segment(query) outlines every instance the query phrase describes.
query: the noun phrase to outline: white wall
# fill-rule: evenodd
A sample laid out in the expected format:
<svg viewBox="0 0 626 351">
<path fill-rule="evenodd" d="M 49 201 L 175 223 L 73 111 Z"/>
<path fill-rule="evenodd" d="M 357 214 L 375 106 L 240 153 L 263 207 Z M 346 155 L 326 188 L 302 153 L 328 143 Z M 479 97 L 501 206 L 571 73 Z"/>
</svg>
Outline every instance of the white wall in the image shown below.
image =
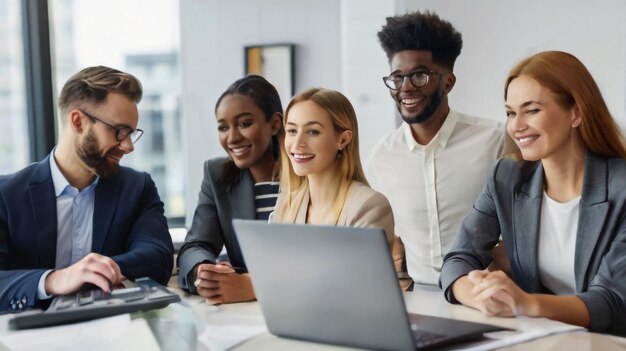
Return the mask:
<svg viewBox="0 0 626 351">
<path fill-rule="evenodd" d="M 450 22 L 463 34 L 464 47 L 455 67 L 457 83 L 449 98 L 452 108 L 466 113 L 504 121 L 503 96 L 503 82 L 510 68 L 521 59 L 542 50 L 564 50 L 576 55 L 589 69 L 597 81 L 612 112 L 622 127 L 626 127 L 626 67 L 626 2 L 619 0 L 590 1 L 586 0 L 530 0 L 522 1 L 500 0 L 316 0 L 181 0 L 181 57 L 183 77 L 183 125 L 186 163 L 187 203 L 187 224 L 189 224 L 197 201 L 197 195 L 202 177 L 202 164 L 205 159 L 225 154 L 218 143 L 213 111 L 215 101 L 228 85 L 243 75 L 243 46 L 254 44 L 289 42 L 296 44 L 296 92 L 312 86 L 341 90 L 352 102 L 359 118 L 361 154 L 364 163 L 374 143 L 398 124 L 395 108 L 380 77 L 389 74 L 389 67 L 376 35 L 385 22 L 385 17 L 410 11 L 431 9 Z"/>
<path fill-rule="evenodd" d="M 387 58 L 379 43 L 377 35 L 388 16 L 392 16 L 397 12 L 395 0 L 343 0 L 341 10 L 342 52 L 342 92 L 352 103 L 358 118 L 361 160 L 365 166 L 373 144 L 396 127 L 398 121 L 394 118 L 396 109 L 389 95 L 389 91 L 383 84 L 382 77 L 388 75 L 389 67 Z"/>
</svg>

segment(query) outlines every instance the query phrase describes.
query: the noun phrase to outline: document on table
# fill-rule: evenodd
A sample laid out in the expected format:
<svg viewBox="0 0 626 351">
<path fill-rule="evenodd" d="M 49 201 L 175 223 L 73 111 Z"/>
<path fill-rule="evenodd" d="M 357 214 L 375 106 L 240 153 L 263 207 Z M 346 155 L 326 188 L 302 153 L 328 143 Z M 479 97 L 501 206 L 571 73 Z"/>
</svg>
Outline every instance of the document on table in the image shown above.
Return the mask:
<svg viewBox="0 0 626 351">
<path fill-rule="evenodd" d="M 142 319 L 130 320 L 131 315 L 127 314 L 67 325 L 17 331 L 3 330 L 0 335 L 0 344 L 11 350 L 87 350 L 91 351 L 102 350 L 159 350 L 159 347 L 146 321 Z"/>
<path fill-rule="evenodd" d="M 518 330 L 512 331 L 501 331 L 484 334 L 489 340 L 485 340 L 473 343 L 467 343 L 462 346 L 458 345 L 445 349 L 448 350 L 483 351 L 495 349 L 513 345 L 556 334 L 577 331 L 583 331 L 587 329 L 544 318 L 533 318 L 522 316 L 517 317 Z"/>
<path fill-rule="evenodd" d="M 204 329 L 198 337 L 198 341 L 212 351 L 222 351 L 227 350 L 241 343 L 258 335 L 268 331 L 264 320 L 262 316 L 243 314 L 229 314 L 223 313 L 217 318 L 209 318 L 205 319 L 206 323 Z"/>
</svg>

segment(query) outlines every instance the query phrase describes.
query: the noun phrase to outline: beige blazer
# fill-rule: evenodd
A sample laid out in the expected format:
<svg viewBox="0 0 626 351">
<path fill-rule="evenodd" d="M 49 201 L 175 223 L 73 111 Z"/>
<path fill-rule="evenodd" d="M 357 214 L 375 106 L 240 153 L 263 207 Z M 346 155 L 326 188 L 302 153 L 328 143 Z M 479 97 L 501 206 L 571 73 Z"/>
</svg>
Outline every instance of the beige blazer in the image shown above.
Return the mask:
<svg viewBox="0 0 626 351">
<path fill-rule="evenodd" d="M 348 192 L 344 206 L 339 216 L 337 225 L 344 226 L 381 228 L 385 231 L 388 241 L 391 245 L 394 234 L 394 223 L 392 209 L 386 197 L 368 186 L 360 182 L 353 181 Z M 304 224 L 306 220 L 308 207 L 310 196 L 308 188 L 305 195 L 302 198 L 297 214 L 295 218 L 287 218 L 280 220 L 282 222 Z M 276 215 L 270 221 L 277 222 L 276 218 L 281 217 Z M 278 201 L 282 201 L 280 195 Z"/>
</svg>

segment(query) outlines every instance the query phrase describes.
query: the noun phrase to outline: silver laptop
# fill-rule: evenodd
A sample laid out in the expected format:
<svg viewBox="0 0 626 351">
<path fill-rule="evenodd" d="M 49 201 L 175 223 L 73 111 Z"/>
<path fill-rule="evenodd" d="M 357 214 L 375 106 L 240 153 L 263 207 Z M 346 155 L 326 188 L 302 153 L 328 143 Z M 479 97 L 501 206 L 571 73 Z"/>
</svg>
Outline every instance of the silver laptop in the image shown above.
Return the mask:
<svg viewBox="0 0 626 351">
<path fill-rule="evenodd" d="M 387 241 L 383 229 L 287 224 L 268 224 L 263 221 L 242 220 L 234 219 L 233 225 L 269 330 L 273 334 L 285 337 L 346 346 L 387 350 L 410 350 L 423 349 L 465 340 L 480 339 L 483 333 L 504 329 L 500 327 L 423 315 L 408 314 L 395 272 Z"/>
</svg>

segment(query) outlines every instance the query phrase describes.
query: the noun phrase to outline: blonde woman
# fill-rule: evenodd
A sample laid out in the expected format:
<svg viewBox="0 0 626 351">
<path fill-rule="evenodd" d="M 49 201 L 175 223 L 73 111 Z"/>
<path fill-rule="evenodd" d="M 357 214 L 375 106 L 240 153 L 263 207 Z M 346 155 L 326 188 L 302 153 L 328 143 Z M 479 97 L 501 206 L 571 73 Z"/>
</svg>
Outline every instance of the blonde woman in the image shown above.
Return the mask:
<svg viewBox="0 0 626 351">
<path fill-rule="evenodd" d="M 356 115 L 352 106 L 346 97 L 336 91 L 317 88 L 311 88 L 293 97 L 286 110 L 284 126 L 286 134 L 281 153 L 281 192 L 272 218 L 273 222 L 299 223 L 383 228 L 390 243 L 393 236 L 394 221 L 391 208 L 386 198 L 369 187 L 363 172 L 359 155 L 358 128 Z"/>
</svg>

